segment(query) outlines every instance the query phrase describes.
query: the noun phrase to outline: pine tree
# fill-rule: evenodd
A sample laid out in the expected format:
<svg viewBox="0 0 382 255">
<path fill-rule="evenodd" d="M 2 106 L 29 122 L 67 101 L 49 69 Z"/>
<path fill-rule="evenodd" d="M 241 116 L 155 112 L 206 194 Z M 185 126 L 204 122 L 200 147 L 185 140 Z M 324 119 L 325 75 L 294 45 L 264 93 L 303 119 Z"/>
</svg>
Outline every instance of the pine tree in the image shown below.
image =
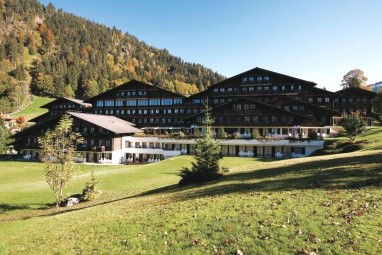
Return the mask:
<svg viewBox="0 0 382 255">
<path fill-rule="evenodd" d="M 347 134 L 351 141 L 354 141 L 357 135 L 365 131 L 366 129 L 366 123 L 362 117 L 359 111 L 348 114 L 344 113 L 339 123 L 339 125 L 343 127 L 346 130 Z"/>
<path fill-rule="evenodd" d="M 179 183 L 179 185 L 184 185 L 190 183 L 195 183 L 213 180 L 218 178 L 222 176 L 222 170 L 219 165 L 219 161 L 222 157 L 221 149 L 219 143 L 213 139 L 213 135 L 212 128 L 213 120 L 210 114 L 210 110 L 207 106 L 205 110 L 205 115 L 203 121 L 204 130 L 201 138 L 196 141 L 196 145 L 194 159 L 195 157 L 196 162 L 193 162 L 191 169 L 187 168 L 181 169 L 180 175 L 182 179 Z"/>
</svg>

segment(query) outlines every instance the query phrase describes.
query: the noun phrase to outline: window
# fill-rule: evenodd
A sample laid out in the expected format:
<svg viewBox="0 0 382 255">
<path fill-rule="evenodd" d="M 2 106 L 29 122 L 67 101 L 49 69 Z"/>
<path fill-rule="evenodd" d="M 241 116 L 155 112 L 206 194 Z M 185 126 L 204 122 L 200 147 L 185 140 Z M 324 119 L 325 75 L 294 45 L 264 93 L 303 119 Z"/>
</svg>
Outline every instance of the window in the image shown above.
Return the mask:
<svg viewBox="0 0 382 255">
<path fill-rule="evenodd" d="M 253 92 L 254 91 L 254 87 L 250 86 L 252 87 L 249 87 L 249 92 Z"/>
<path fill-rule="evenodd" d="M 269 91 L 269 86 L 264 86 L 264 91 Z"/>
<path fill-rule="evenodd" d="M 269 76 L 265 76 L 264 79 L 265 81 L 269 81 L 270 80 Z"/>
<path fill-rule="evenodd" d="M 325 102 L 328 103 L 330 102 L 330 98 L 325 98 Z"/>
<path fill-rule="evenodd" d="M 250 116 L 245 116 L 244 119 L 245 122 L 250 122 Z"/>
<path fill-rule="evenodd" d="M 282 90 L 285 90 L 285 85 L 282 85 Z"/>
<path fill-rule="evenodd" d="M 250 104 L 250 110 L 256 109 L 256 105 L 254 104 Z"/>
<path fill-rule="evenodd" d="M 235 104 L 237 105 L 233 105 L 233 109 L 237 111 L 240 111 L 241 109 L 241 104 Z"/>
<path fill-rule="evenodd" d="M 221 105 L 223 103 L 225 103 L 225 99 L 223 98 L 221 98 L 220 101 Z"/>
<path fill-rule="evenodd" d="M 234 90 L 231 88 L 229 88 L 228 87 L 227 92 L 232 92 Z"/>
<path fill-rule="evenodd" d="M 114 106 L 114 101 L 112 100 L 106 100 L 105 102 L 105 106 Z"/>
<path fill-rule="evenodd" d="M 290 111 L 290 107 L 288 106 L 284 106 L 284 110 L 289 111 Z"/>
<path fill-rule="evenodd" d="M 148 100 L 138 100 L 138 106 L 147 106 L 148 104 Z"/>
<path fill-rule="evenodd" d="M 116 106 L 123 106 L 123 101 L 121 100 L 117 100 L 116 102 Z"/>
<path fill-rule="evenodd" d="M 308 102 L 313 103 L 314 101 L 312 97 L 310 97 L 309 99 L 308 97 Z"/>
<path fill-rule="evenodd" d="M 256 122 L 254 123 L 259 122 L 259 116 L 253 116 L 253 122 Z"/>
<path fill-rule="evenodd" d="M 353 103 L 353 99 L 351 98 L 349 98 L 348 101 L 349 103 Z"/>
<path fill-rule="evenodd" d="M 126 100 L 126 106 L 136 106 L 136 101 L 138 100 Z"/>
<path fill-rule="evenodd" d="M 258 78 L 257 76 L 257 81 L 262 81 L 262 77 L 260 75 Z"/>
<path fill-rule="evenodd" d="M 291 85 L 291 90 L 294 90 L 294 85 Z"/>
<path fill-rule="evenodd" d="M 249 81 L 252 82 L 254 81 L 254 77 L 249 77 Z"/>
<path fill-rule="evenodd" d="M 181 98 L 178 98 L 174 99 L 174 104 L 182 104 L 183 100 Z"/>
<path fill-rule="evenodd" d="M 220 92 L 224 93 L 225 92 L 225 88 L 220 88 Z"/>
<path fill-rule="evenodd" d="M 262 91 L 263 89 L 260 85 L 258 88 L 257 86 L 257 91 Z"/>
<path fill-rule="evenodd" d="M 199 99 L 193 99 L 192 102 L 194 104 L 200 104 L 201 100 Z"/>
<path fill-rule="evenodd" d="M 104 104 L 104 102 L 102 101 L 97 101 L 96 105 L 99 107 L 102 107 Z M 61 109 L 61 104 L 60 107 Z"/>
<path fill-rule="evenodd" d="M 277 122 L 277 116 L 273 116 L 272 115 L 271 120 L 273 123 Z"/>
<path fill-rule="evenodd" d="M 146 95 L 148 93 L 145 91 L 140 91 L 139 90 L 138 95 Z"/>
<path fill-rule="evenodd" d="M 245 76 L 242 80 L 243 83 L 247 82 L 247 78 Z"/>
<path fill-rule="evenodd" d="M 214 99 L 213 102 L 214 104 L 218 104 L 219 103 L 219 99 Z"/>
<path fill-rule="evenodd" d="M 150 99 L 149 102 L 150 107 L 151 106 L 155 106 L 160 105 L 160 99 Z"/>
<path fill-rule="evenodd" d="M 273 91 L 276 91 L 278 88 L 278 86 L 274 85 L 273 87 Z"/>
<path fill-rule="evenodd" d="M 162 99 L 161 102 L 162 105 L 172 105 L 173 104 L 173 100 L 171 99 Z"/>
<path fill-rule="evenodd" d="M 249 110 L 249 108 L 250 108 L 248 104 L 244 104 L 243 107 L 244 110 Z"/>
<path fill-rule="evenodd" d="M 218 92 L 218 88 L 215 88 L 214 91 L 214 93 L 217 93 Z"/>
<path fill-rule="evenodd" d="M 317 98 L 317 102 L 320 103 L 322 102 L 322 98 Z"/>
</svg>

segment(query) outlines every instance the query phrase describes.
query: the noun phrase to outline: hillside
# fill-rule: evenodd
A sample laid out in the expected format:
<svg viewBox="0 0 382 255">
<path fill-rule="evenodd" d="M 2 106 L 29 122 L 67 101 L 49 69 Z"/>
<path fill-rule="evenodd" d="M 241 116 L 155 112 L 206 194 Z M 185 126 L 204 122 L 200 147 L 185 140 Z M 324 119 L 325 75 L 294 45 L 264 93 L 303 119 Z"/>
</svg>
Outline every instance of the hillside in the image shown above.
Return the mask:
<svg viewBox="0 0 382 255">
<path fill-rule="evenodd" d="M 382 250 L 380 226 L 382 219 L 381 203 L 382 199 L 380 161 L 382 150 L 299 159 L 265 162 L 260 159 L 225 158 L 222 164 L 231 167 L 230 173 L 218 181 L 201 186 L 177 187 L 179 167 L 190 164 L 191 157 L 183 156 L 153 164 L 138 166 L 94 166 L 101 181 L 99 187 L 104 191 L 100 201 L 65 209 L 47 209 L 47 203 L 52 202 L 52 194 L 43 178 L 42 163 L 28 163 L 1 162 L 0 182 L 1 210 L 0 253 L 15 254 L 224 254 L 235 254 L 239 250 L 246 254 L 313 254 L 380 254 Z M 89 166 L 84 165 L 83 173 L 76 178 L 70 186 L 70 192 L 79 192 L 88 178 Z"/>
<path fill-rule="evenodd" d="M 93 165 L 81 164 L 81 171 L 68 187 L 68 194 L 79 193 L 89 179 L 89 172 L 93 167 L 100 181 L 99 186 L 103 193 L 99 200 L 68 208 L 52 209 L 53 194 L 44 180 L 44 164 L 31 162 L 0 161 L 0 254 L 186 254 L 238 254 L 238 250 L 246 254 L 382 254 L 381 224 L 382 220 L 382 181 L 381 162 L 382 150 L 381 127 L 373 127 L 356 140 L 368 140 L 362 151 L 332 155 L 284 160 L 275 160 L 256 158 L 237 158 L 227 157 L 222 160 L 222 165 L 230 168 L 230 172 L 219 180 L 201 185 L 177 187 L 179 169 L 190 165 L 193 159 L 189 156 L 180 156 L 152 164 L 138 165 Z"/>
<path fill-rule="evenodd" d="M 110 28 L 56 9 L 50 4 L 45 7 L 36 0 L 14 0 L 10 1 L 0 1 L 1 20 L 0 25 L 0 112 L 9 112 L 21 109 L 30 102 L 29 90 L 36 95 L 52 97 L 64 96 L 85 99 L 132 79 L 137 79 L 181 94 L 188 95 L 198 92 L 223 79 L 224 77 L 199 64 L 185 62 L 180 58 L 172 55 L 165 49 L 158 49 L 147 44 L 130 34 L 124 34 L 116 28 Z"/>
</svg>

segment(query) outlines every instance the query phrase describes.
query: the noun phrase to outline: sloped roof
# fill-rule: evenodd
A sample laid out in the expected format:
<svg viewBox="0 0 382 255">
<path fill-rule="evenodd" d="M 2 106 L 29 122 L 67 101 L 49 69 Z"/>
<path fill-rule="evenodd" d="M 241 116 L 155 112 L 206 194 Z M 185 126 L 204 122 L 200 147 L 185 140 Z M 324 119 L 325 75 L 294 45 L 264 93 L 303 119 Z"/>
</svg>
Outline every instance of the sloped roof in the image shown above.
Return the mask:
<svg viewBox="0 0 382 255">
<path fill-rule="evenodd" d="M 116 134 L 135 133 L 140 133 L 144 132 L 141 129 L 135 128 L 133 123 L 129 122 L 113 116 L 107 115 L 94 114 L 75 112 L 66 112 L 70 115 L 74 117 L 85 121 L 110 131 Z"/>
<path fill-rule="evenodd" d="M 186 98 L 185 96 L 171 91 L 166 89 L 165 89 L 149 84 L 136 80 L 132 79 L 132 80 L 113 88 L 106 91 L 95 96 L 84 101 L 84 102 L 91 103 L 96 101 L 96 100 L 104 98 L 105 96 L 112 95 L 113 93 L 122 89 L 127 89 L 131 86 L 134 85 L 138 85 L 143 87 L 141 88 L 151 88 L 168 93 L 174 96 L 179 97 Z"/>
<path fill-rule="evenodd" d="M 208 89 L 227 83 L 225 82 L 230 82 L 235 80 L 239 80 L 241 83 L 241 77 L 254 74 L 254 73 L 259 74 L 269 75 L 282 77 L 286 79 L 295 81 L 296 82 L 302 82 L 308 84 L 312 86 L 316 86 L 317 84 L 313 82 L 304 80 L 294 77 L 275 72 L 264 69 L 257 67 L 252 69 L 251 69 L 242 73 L 238 74 L 234 76 L 212 85 L 209 87 L 208 88 Z"/>
<path fill-rule="evenodd" d="M 288 111 L 285 110 L 269 104 L 265 103 L 246 97 L 240 97 L 242 98 L 238 98 L 230 102 L 222 104 L 212 108 L 210 112 L 213 114 L 214 112 L 219 110 L 219 109 L 224 107 L 228 105 L 231 105 L 237 102 L 241 102 L 244 100 L 248 100 L 246 101 L 252 102 L 276 111 L 279 112 L 286 113 L 287 115 L 291 115 L 302 118 L 308 119 L 312 119 L 311 117 L 305 116 L 294 112 Z M 191 119 L 201 115 L 204 115 L 204 112 L 200 112 L 202 113 L 197 113 L 191 116 L 184 119 L 185 120 Z"/>
<path fill-rule="evenodd" d="M 361 88 L 357 87 L 350 87 L 337 91 L 336 92 L 336 93 L 343 94 L 345 91 L 345 93 L 350 92 L 359 92 L 372 95 L 376 95 L 377 94 L 376 92 Z"/>
<path fill-rule="evenodd" d="M 52 105 L 56 104 L 59 101 L 63 100 L 70 101 L 74 103 L 82 106 L 86 108 L 87 107 L 91 107 L 91 104 L 87 103 L 86 104 L 83 100 L 71 98 L 65 97 L 60 97 L 44 105 L 40 106 L 40 108 L 48 108 Z"/>
</svg>

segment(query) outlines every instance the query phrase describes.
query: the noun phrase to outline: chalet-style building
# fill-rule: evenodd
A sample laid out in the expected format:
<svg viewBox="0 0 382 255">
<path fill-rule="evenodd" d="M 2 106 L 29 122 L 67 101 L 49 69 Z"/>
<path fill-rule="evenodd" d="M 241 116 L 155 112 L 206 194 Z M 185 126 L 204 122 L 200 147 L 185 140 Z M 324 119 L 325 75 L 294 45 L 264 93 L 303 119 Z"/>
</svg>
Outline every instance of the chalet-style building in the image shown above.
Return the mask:
<svg viewBox="0 0 382 255">
<path fill-rule="evenodd" d="M 98 95 L 86 101 L 87 103 L 91 103 L 93 105 L 92 112 L 95 114 L 101 114 L 112 115 L 126 120 L 138 126 L 136 127 L 156 127 L 160 126 L 165 127 L 177 127 L 181 126 L 184 113 L 184 105 L 186 97 L 161 88 L 157 87 L 134 80 L 133 80 Z"/>
<path fill-rule="evenodd" d="M 83 100 L 73 99 L 72 98 L 60 97 L 53 101 L 41 106 L 40 108 L 43 108 L 48 109 L 48 112 L 46 113 L 29 120 L 29 122 L 41 123 L 57 116 L 61 116 L 67 111 L 86 111 L 86 109 L 91 109 L 92 105 L 88 103 L 84 103 Z"/>
<path fill-rule="evenodd" d="M 135 128 L 133 124 L 113 116 L 66 111 L 66 113 L 72 117 L 73 121 L 73 131 L 81 134 L 84 139 L 84 143 L 77 148 L 78 154 L 76 162 L 96 162 L 123 163 L 122 141 L 123 137 L 132 135 L 143 132 L 142 130 Z M 57 115 L 50 119 L 32 126 L 12 136 L 16 140 L 12 144 L 16 148 L 20 149 L 26 159 L 39 159 L 39 154 L 38 137 L 43 136 L 48 129 L 52 130 L 57 125 L 59 120 L 62 115 Z"/>
<path fill-rule="evenodd" d="M 133 80 L 102 93 L 85 101 L 66 98 L 60 98 L 44 106 L 49 112 L 34 119 L 36 125 L 13 136 L 16 140 L 14 144 L 23 154 L 29 153 L 35 157 L 38 152 L 37 137 L 43 134 L 47 128 L 52 128 L 63 113 L 70 114 L 74 120 L 73 130 L 83 134 L 85 142 L 80 149 L 82 161 L 123 163 L 128 162 L 154 162 L 171 156 L 194 153 L 195 139 L 178 139 L 173 135 L 181 131 L 187 136 L 194 137 L 204 131 L 201 124 L 206 106 L 210 108 L 214 121 L 213 128 L 217 138 L 222 138 L 222 132 L 226 133 L 226 138 L 220 140 L 223 155 L 270 157 L 296 157 L 307 156 L 323 146 L 323 141 L 306 141 L 310 132 L 317 132 L 321 138 L 334 134 L 331 126 L 337 122 L 343 112 L 360 111 L 370 124 L 373 117 L 370 102 L 376 93 L 358 88 L 350 88 L 332 92 L 316 87 L 316 83 L 259 68 L 254 68 L 208 87 L 205 91 L 186 97 L 159 87 Z M 252 137 L 255 132 L 261 137 Z"/>
</svg>

